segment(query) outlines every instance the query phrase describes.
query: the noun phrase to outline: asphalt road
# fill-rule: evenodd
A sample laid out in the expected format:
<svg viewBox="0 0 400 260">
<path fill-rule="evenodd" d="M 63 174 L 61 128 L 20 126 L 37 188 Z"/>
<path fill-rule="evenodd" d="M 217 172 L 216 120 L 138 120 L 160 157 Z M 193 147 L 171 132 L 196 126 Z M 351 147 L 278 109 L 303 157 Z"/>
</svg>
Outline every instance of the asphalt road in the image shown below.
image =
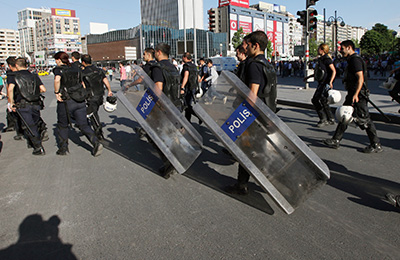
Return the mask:
<svg viewBox="0 0 400 260">
<path fill-rule="evenodd" d="M 48 90 L 45 109 L 42 114 L 49 127 L 50 140 L 44 143 L 47 155 L 40 157 L 32 156 L 24 141 L 13 141 L 13 133 L 1 134 L 3 146 L 0 155 L 0 252 L 7 253 L 6 248 L 23 252 L 29 249 L 36 251 L 41 255 L 58 254 L 54 259 L 69 259 L 72 255 L 79 259 L 398 259 L 400 254 L 399 209 L 394 208 L 383 199 L 386 192 L 400 193 L 400 177 L 398 172 L 400 153 L 400 126 L 379 122 L 375 123 L 384 148 L 381 154 L 364 154 L 358 151 L 369 143 L 364 131 L 349 127 L 338 151 L 324 147 L 320 141 L 333 135 L 334 126 L 318 129 L 314 127 L 317 120 L 315 111 L 285 106 L 278 114 L 311 149 L 324 160 L 331 170 L 331 179 L 291 215 L 287 215 L 255 184 L 250 185 L 251 191 L 248 197 L 230 196 L 221 191 L 222 187 L 235 181 L 238 163 L 223 153 L 221 143 L 203 126 L 195 125 L 204 140 L 204 151 L 185 175 L 175 175 L 166 181 L 156 173 L 161 163 L 151 145 L 140 139 L 132 130 L 137 124 L 121 104 L 115 113 L 109 114 L 101 109 L 100 117 L 105 124 L 106 148 L 101 157 L 91 157 L 89 142 L 76 131 L 70 131 L 70 155 L 61 157 L 54 154 L 57 149 L 53 132 L 56 121 L 56 103 L 52 93 L 53 77 L 42 78 Z M 4 99 L 0 103 L 0 127 L 4 125 L 6 103 Z M 31 237 L 37 239 L 37 243 L 23 243 Z M 118 83 L 113 81 L 113 89 L 118 90 Z M 57 222 L 53 216 L 57 216 L 61 222 Z"/>
</svg>

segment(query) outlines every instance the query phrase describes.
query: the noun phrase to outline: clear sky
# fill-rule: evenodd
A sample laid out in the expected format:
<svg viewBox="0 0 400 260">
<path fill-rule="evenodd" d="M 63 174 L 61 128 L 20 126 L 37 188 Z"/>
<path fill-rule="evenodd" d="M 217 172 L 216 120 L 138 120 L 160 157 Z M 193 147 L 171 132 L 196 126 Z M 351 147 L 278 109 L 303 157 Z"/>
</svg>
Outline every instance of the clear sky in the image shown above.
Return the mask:
<svg viewBox="0 0 400 260">
<path fill-rule="evenodd" d="M 29 0 L 0 0 L 1 7 L 0 20 L 0 28 L 17 29 L 17 11 L 21 10 L 27 7 L 38 8 L 42 7 L 74 9 L 81 22 L 81 29 L 83 34 L 89 33 L 89 22 L 107 23 L 110 29 L 124 29 L 136 26 L 140 23 L 140 0 L 119 0 L 115 1 L 107 0 Z M 327 17 L 334 15 L 334 11 L 337 10 L 337 14 L 343 18 L 346 23 L 355 26 L 362 26 L 370 29 L 376 23 L 381 23 L 386 25 L 391 29 L 399 31 L 400 19 L 400 0 L 319 0 L 315 7 L 319 14 L 323 14 L 323 8 L 325 8 Z M 287 10 L 296 16 L 297 11 L 305 8 L 306 0 L 275 0 L 263 2 L 273 3 L 286 6 Z M 218 0 L 204 0 L 204 23 L 206 24 L 208 20 L 205 12 L 209 9 L 218 6 Z M 250 4 L 255 4 L 260 1 L 250 0 Z"/>
</svg>

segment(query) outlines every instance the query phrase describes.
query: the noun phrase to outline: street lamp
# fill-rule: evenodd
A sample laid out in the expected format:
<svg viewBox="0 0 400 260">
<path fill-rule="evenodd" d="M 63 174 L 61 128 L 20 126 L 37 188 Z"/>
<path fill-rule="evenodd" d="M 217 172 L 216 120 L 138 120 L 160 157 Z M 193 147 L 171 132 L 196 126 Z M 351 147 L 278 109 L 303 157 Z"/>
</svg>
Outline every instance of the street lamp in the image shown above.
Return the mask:
<svg viewBox="0 0 400 260">
<path fill-rule="evenodd" d="M 220 43 L 220 56 L 222 56 L 222 43 Z"/>
<path fill-rule="evenodd" d="M 335 11 L 335 15 L 334 17 L 332 16 L 328 18 L 328 20 L 327 25 L 329 26 L 333 24 L 334 24 L 335 28 L 334 27 L 334 32 L 332 36 L 335 50 L 335 58 L 337 58 L 337 46 L 338 38 L 337 40 L 338 32 L 338 22 L 340 22 L 340 26 L 345 26 L 345 23 L 343 18 L 339 16 L 338 18 L 337 15 L 337 11 Z"/>
</svg>

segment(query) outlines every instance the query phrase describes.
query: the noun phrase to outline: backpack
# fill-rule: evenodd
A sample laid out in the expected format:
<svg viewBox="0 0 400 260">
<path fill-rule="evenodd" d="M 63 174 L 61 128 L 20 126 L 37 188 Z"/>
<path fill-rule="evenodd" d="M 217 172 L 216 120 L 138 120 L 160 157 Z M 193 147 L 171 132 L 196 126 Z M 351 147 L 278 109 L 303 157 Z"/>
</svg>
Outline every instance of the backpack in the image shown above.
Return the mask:
<svg viewBox="0 0 400 260">
<path fill-rule="evenodd" d="M 178 109 L 182 109 L 183 105 L 180 92 L 181 92 L 181 88 L 180 77 L 179 71 L 175 68 L 167 66 L 161 63 L 155 63 L 151 65 L 151 72 L 154 67 L 158 67 L 161 68 L 165 81 L 165 85 L 163 87 L 163 91 L 164 93 Z"/>
<path fill-rule="evenodd" d="M 62 74 L 61 78 L 61 82 L 62 96 L 63 96 L 67 99 L 71 98 L 72 99 L 77 102 L 84 102 L 87 97 L 87 93 L 85 88 L 83 87 L 82 82 L 82 73 L 80 69 L 76 67 L 71 67 L 63 66 L 61 70 Z"/>
<path fill-rule="evenodd" d="M 322 69 L 321 64 L 322 61 L 320 57 L 317 62 L 314 70 L 314 79 L 318 82 L 323 82 L 326 76 L 326 71 Z"/>
<path fill-rule="evenodd" d="M 190 90 L 198 90 L 199 86 L 198 81 L 198 71 L 196 67 L 193 63 L 186 63 L 182 66 L 187 66 L 188 68 L 189 73 L 188 84 Z"/>
<path fill-rule="evenodd" d="M 94 68 L 90 70 L 89 69 L 87 73 L 83 72 L 83 79 L 85 83 L 87 92 L 92 96 L 103 96 L 104 92 L 103 79 L 105 76 L 103 71 L 97 68 Z"/>
<path fill-rule="evenodd" d="M 263 72 L 266 82 L 265 86 L 261 89 L 259 89 L 257 96 L 260 98 L 264 99 L 267 106 L 274 112 L 276 112 L 276 108 L 277 104 L 276 102 L 277 96 L 277 78 L 276 73 L 274 68 L 270 63 L 265 61 L 266 60 L 258 59 L 254 59 L 250 61 L 248 65 L 249 65 L 253 62 L 255 62 L 259 63 L 263 65 Z"/>
<path fill-rule="evenodd" d="M 31 74 L 26 74 L 16 73 L 15 75 L 15 79 L 17 84 L 19 88 L 19 91 L 23 98 L 29 102 L 35 102 L 40 100 L 40 86 L 35 75 Z"/>
</svg>

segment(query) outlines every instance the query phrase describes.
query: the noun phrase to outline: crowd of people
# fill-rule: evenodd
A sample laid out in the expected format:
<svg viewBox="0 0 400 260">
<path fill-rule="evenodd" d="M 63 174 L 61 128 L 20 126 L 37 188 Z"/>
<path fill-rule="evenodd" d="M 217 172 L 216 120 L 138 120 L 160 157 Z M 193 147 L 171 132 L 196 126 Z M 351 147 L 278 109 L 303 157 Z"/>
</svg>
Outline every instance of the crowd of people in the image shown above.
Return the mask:
<svg viewBox="0 0 400 260">
<path fill-rule="evenodd" d="M 101 143 L 102 135 L 100 119 L 97 112 L 103 101 L 104 89 L 108 90 L 107 97 L 113 97 L 107 76 L 109 69 L 100 69 L 93 65 L 90 55 L 71 54 L 72 63 L 70 63 L 68 53 L 60 52 L 54 55 L 57 65 L 54 69 L 54 93 L 57 99 L 57 136 L 58 148 L 57 155 L 64 155 L 68 154 L 68 129 L 73 119 L 79 129 L 88 139 L 93 146 L 92 155 L 96 156 L 100 155 L 103 147 Z M 190 53 L 183 53 L 183 67 L 179 70 L 170 59 L 170 46 L 165 43 L 159 43 L 154 48 L 145 48 L 143 55 L 145 64 L 141 66 L 153 81 L 156 88 L 163 92 L 186 118 L 190 123 L 192 115 L 196 116 L 192 106 L 198 94 L 205 95 L 205 105 L 210 104 L 218 97 L 225 104 L 227 97 L 211 86 L 219 77 L 211 60 L 199 59 L 199 67 L 196 66 Z M 17 129 L 17 136 L 22 134 L 33 148 L 33 155 L 45 155 L 42 143 L 47 136 L 45 124 L 40 116 L 41 104 L 41 95 L 46 89 L 38 76 L 27 71 L 26 61 L 22 58 L 9 58 L 7 62 L 10 69 L 7 73 L 7 92 L 8 102 L 7 117 L 12 118 L 5 130 Z M 268 43 L 268 38 L 264 32 L 256 31 L 244 37 L 242 44 L 236 48 L 236 56 L 239 61 L 235 74 L 249 88 L 251 92 L 264 102 L 273 112 L 277 111 L 277 70 L 282 77 L 293 75 L 301 77 L 304 66 L 303 62 L 294 62 L 273 64 L 266 60 L 264 53 Z M 375 126 L 370 117 L 367 104 L 368 94 L 367 78 L 369 63 L 355 53 L 354 43 L 350 40 L 341 42 L 341 53 L 346 62 L 343 74 L 347 94 L 343 106 L 351 106 L 354 110 L 353 116 L 356 124 L 367 133 L 371 144 L 362 151 L 368 153 L 379 153 L 383 151 Z M 318 83 L 312 102 L 319 118 L 317 127 L 336 124 L 327 100 L 329 90 L 333 89 L 333 84 L 339 69 L 332 58 L 327 44 L 321 44 L 318 48 L 319 58 L 315 62 L 313 77 Z M 120 62 L 119 67 L 121 90 L 126 91 L 138 91 L 142 78 L 136 77 L 130 66 Z M 248 183 L 250 175 L 239 163 L 237 182 L 225 188 L 226 192 L 242 195 L 248 194 Z M 324 141 L 327 147 L 338 149 L 348 125 L 347 121 L 339 121 L 333 137 Z M 177 171 L 155 144 L 164 164 L 160 169 L 160 174 L 167 179 Z M 388 194 L 388 201 L 398 206 L 398 197 Z M 387 62 L 387 66 L 394 66 L 395 63 Z M 108 76 L 112 76 L 113 71 Z"/>
</svg>

